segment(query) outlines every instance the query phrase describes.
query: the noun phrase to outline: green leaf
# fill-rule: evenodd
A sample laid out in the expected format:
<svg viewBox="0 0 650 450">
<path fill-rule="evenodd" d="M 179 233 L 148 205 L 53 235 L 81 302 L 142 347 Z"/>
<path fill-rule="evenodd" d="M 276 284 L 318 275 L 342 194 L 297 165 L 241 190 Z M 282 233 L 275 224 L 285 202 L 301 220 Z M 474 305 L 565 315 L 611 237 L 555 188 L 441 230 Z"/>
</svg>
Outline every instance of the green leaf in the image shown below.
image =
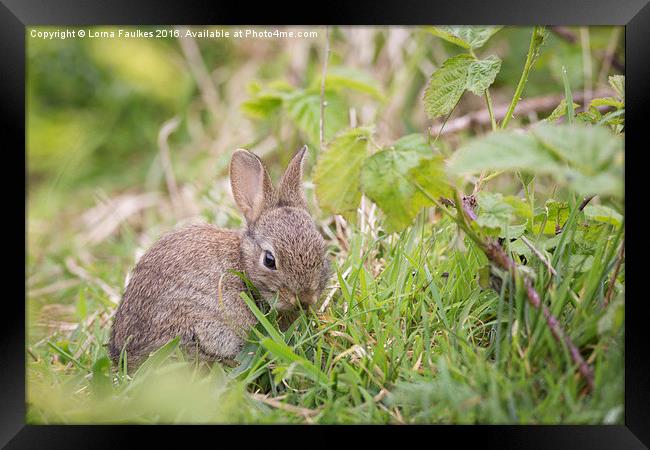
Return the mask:
<svg viewBox="0 0 650 450">
<path fill-rule="evenodd" d="M 242 111 L 249 117 L 255 119 L 264 120 L 269 118 L 276 114 L 282 106 L 285 98 L 295 89 L 287 83 L 282 81 L 276 81 L 269 84 L 267 88 L 262 88 L 258 83 L 249 83 L 248 90 L 251 95 L 249 99 L 243 102 L 240 107 Z"/>
<path fill-rule="evenodd" d="M 562 234 L 558 234 L 558 235 L 553 234 L 553 236 L 544 240 L 542 237 L 541 242 L 541 248 L 547 251 L 549 251 L 557 247 L 557 246 L 562 238 Z"/>
<path fill-rule="evenodd" d="M 558 105 L 547 118 L 543 119 L 543 121 L 548 122 L 554 122 L 565 115 L 567 110 L 567 105 L 566 100 L 567 99 L 563 98 Z M 574 109 L 579 107 L 580 105 L 576 103 L 573 104 Z"/>
<path fill-rule="evenodd" d="M 482 60 L 476 60 L 469 66 L 467 80 L 467 90 L 477 95 L 483 95 L 485 91 L 494 81 L 501 67 L 501 61 L 496 55 L 492 55 Z"/>
<path fill-rule="evenodd" d="M 590 103 L 589 107 L 595 107 L 604 106 L 613 107 L 619 109 L 624 106 L 623 102 L 615 98 L 611 97 L 606 97 L 604 98 L 599 98 L 593 99 Z"/>
<path fill-rule="evenodd" d="M 299 356 L 287 345 L 283 342 L 277 342 L 269 338 L 266 338 L 261 341 L 261 345 L 276 357 L 281 359 L 289 363 L 295 363 L 303 369 L 308 376 L 318 383 L 329 384 L 329 379 L 325 373 L 315 365 L 306 359 Z"/>
<path fill-rule="evenodd" d="M 519 238 L 526 232 L 526 227 L 525 223 L 520 225 L 507 225 L 507 227 L 503 227 L 501 233 L 500 231 L 499 237 L 510 239 L 515 239 Z"/>
<path fill-rule="evenodd" d="M 286 108 L 288 115 L 307 138 L 312 145 L 319 148 L 320 138 L 320 129 L 321 99 L 319 91 L 311 90 L 306 91 L 298 91 L 286 97 L 285 102 Z M 333 92 L 327 91 L 324 96 L 326 104 L 324 111 L 324 135 L 325 141 L 329 141 L 338 132 L 346 127 L 348 123 L 348 109 L 343 99 Z"/>
<path fill-rule="evenodd" d="M 149 357 L 137 369 L 133 376 L 134 379 L 148 371 L 159 367 L 164 361 L 168 359 L 171 355 L 178 347 L 180 343 L 180 337 L 177 336 L 155 351 L 151 353 Z"/>
<path fill-rule="evenodd" d="M 110 392 L 112 386 L 111 377 L 111 362 L 109 358 L 104 356 L 96 360 L 92 367 L 92 373 L 91 384 L 94 394 L 101 396 Z"/>
<path fill-rule="evenodd" d="M 353 221 L 360 200 L 361 194 L 359 179 L 362 165 L 368 154 L 368 144 L 371 130 L 367 128 L 355 128 L 344 132 L 331 141 L 326 151 L 321 154 L 315 167 L 313 178 L 315 186 L 315 191 L 320 207 L 333 214 L 340 214 Z"/>
<path fill-rule="evenodd" d="M 532 213 L 529 204 L 524 200 L 514 196 L 504 196 L 503 201 L 509 204 L 513 209 L 513 213 L 518 217 L 526 219 L 532 217 Z"/>
<path fill-rule="evenodd" d="M 611 163 L 613 158 L 622 150 L 622 140 L 603 127 L 593 127 L 577 125 L 553 125 L 541 123 L 532 128 L 533 135 L 549 150 L 555 155 L 587 175 L 594 175 Z"/>
<path fill-rule="evenodd" d="M 617 94 L 620 100 L 624 102 L 625 94 L 625 75 L 614 75 L 608 77 L 609 84 L 610 84 Z"/>
<path fill-rule="evenodd" d="M 602 117 L 595 125 L 601 125 L 605 123 L 612 125 L 620 125 L 624 124 L 624 118 L 622 117 L 625 113 L 625 109 L 623 108 L 618 110 L 609 112 Z"/>
<path fill-rule="evenodd" d="M 596 126 L 587 126 L 579 124 L 571 125 L 559 125 L 539 124 L 531 130 L 545 148 L 553 153 L 557 157 L 567 163 L 558 167 L 552 174 L 558 182 L 565 183 L 581 195 L 589 195 L 596 194 L 623 197 L 623 141 L 622 136 L 613 135 L 606 127 Z"/>
<path fill-rule="evenodd" d="M 266 317 L 259 309 L 255 303 L 250 297 L 247 293 L 241 291 L 240 296 L 242 298 L 256 318 L 262 325 L 265 330 L 273 340 L 280 343 L 285 343 L 279 331 L 273 327 L 273 326 Z"/>
<path fill-rule="evenodd" d="M 501 67 L 501 60 L 493 54 L 486 59 L 480 60 L 469 54 L 461 54 L 446 60 L 439 69 L 434 72 L 425 91 L 424 102 L 425 110 L 430 119 L 449 114 L 453 109 L 466 89 L 477 95 L 482 95 L 485 91 L 494 81 Z"/>
<path fill-rule="evenodd" d="M 366 72 L 354 68 L 342 66 L 328 67 L 325 86 L 326 90 L 338 91 L 344 89 L 350 89 L 367 94 L 383 102 L 386 98 L 382 91 L 379 82 Z M 312 83 L 312 87 L 320 89 L 322 77 L 317 77 Z"/>
<path fill-rule="evenodd" d="M 602 117 L 602 115 L 598 109 L 594 107 L 590 107 L 585 111 L 581 112 L 576 115 L 576 120 L 583 123 L 588 124 L 594 124 L 598 122 Z"/>
<path fill-rule="evenodd" d="M 421 189 L 426 192 L 425 196 L 429 199 L 429 197 L 436 199 L 443 197 L 449 198 L 452 197 L 452 191 L 445 168 L 443 159 L 440 155 L 427 159 L 421 159 L 418 166 L 409 171 L 409 179 L 416 183 L 419 191 Z"/>
<path fill-rule="evenodd" d="M 622 167 L 612 167 L 607 172 L 599 173 L 595 175 L 586 174 L 573 169 L 566 170 L 563 174 L 568 185 L 572 187 L 576 192 L 582 195 L 608 195 L 620 198 L 623 196 L 623 174 Z"/>
<path fill-rule="evenodd" d="M 594 205 L 588 204 L 583 210 L 586 218 L 598 222 L 606 223 L 611 224 L 618 227 L 622 224 L 623 218 L 621 214 L 609 207 L 602 205 Z"/>
<path fill-rule="evenodd" d="M 410 225 L 417 213 L 424 207 L 432 204 L 409 180 L 410 176 L 409 171 L 419 166 L 423 159 L 433 159 L 432 149 L 427 143 L 426 137 L 421 134 L 414 134 L 403 137 L 388 148 L 380 151 L 366 159 L 361 170 L 361 186 L 364 193 L 381 208 L 386 217 L 386 228 L 388 232 L 399 231 Z M 437 157 L 438 164 L 442 165 L 442 160 Z"/>
<path fill-rule="evenodd" d="M 480 227 L 494 230 L 503 233 L 504 228 L 508 226 L 513 216 L 513 208 L 507 203 L 503 201 L 503 196 L 498 193 L 491 193 L 484 191 L 480 191 L 476 197 L 479 208 L 478 216 L 476 222 Z"/>
<path fill-rule="evenodd" d="M 490 280 L 491 274 L 490 265 L 486 265 L 478 269 L 478 273 L 477 280 L 479 287 L 484 290 L 490 288 L 491 284 Z"/>
<path fill-rule="evenodd" d="M 575 243 L 583 247 L 585 253 L 591 253 L 597 251 L 602 244 L 601 238 L 606 234 L 610 234 L 610 224 L 602 222 L 594 221 L 577 224 L 577 229 L 574 236 Z"/>
<path fill-rule="evenodd" d="M 623 167 L 623 144 L 622 137 L 610 133 L 606 127 L 572 124 L 553 125 L 546 123 L 539 123 L 527 133 L 515 131 L 499 131 L 472 140 L 457 150 L 450 160 L 450 172 L 458 174 L 478 172 L 485 170 L 511 170 L 518 169 L 535 174 L 550 174 L 560 184 L 566 185 L 583 195 L 598 194 L 622 197 Z"/>
<path fill-rule="evenodd" d="M 499 170 L 520 169 L 529 170 L 533 172 L 551 172 L 557 168 L 557 160 L 549 152 L 545 151 L 534 137 L 528 134 L 511 131 L 497 131 L 470 141 L 459 148 L 450 160 L 450 170 L 458 174 L 479 172 L 483 170 Z"/>
<path fill-rule="evenodd" d="M 519 238 L 509 243 L 509 250 L 514 253 L 518 255 L 522 255 L 528 259 L 532 258 L 532 252 L 528 246 L 524 243 L 522 239 Z"/>
<path fill-rule="evenodd" d="M 244 101 L 241 105 L 242 111 L 249 117 L 257 119 L 266 119 L 270 117 L 282 107 L 283 100 L 281 96 L 271 92 L 262 93 L 248 100 Z"/>
<path fill-rule="evenodd" d="M 492 36 L 502 28 L 501 26 L 438 26 L 429 28 L 428 31 L 436 36 L 461 47 L 468 49 L 473 49 L 482 47 Z"/>
<path fill-rule="evenodd" d="M 536 215 L 534 220 L 533 231 L 536 234 L 540 232 L 547 235 L 555 235 L 557 229 L 561 228 L 567 222 L 570 212 L 568 203 L 564 202 L 559 202 L 550 198 L 545 205 L 545 213 Z M 542 224 L 544 225 L 542 230 Z"/>
<path fill-rule="evenodd" d="M 469 68 L 475 58 L 470 55 L 465 54 L 461 54 L 446 60 L 440 68 L 433 73 L 425 91 L 424 100 L 424 106 L 428 117 L 432 119 L 449 114 L 453 109 L 459 100 L 466 88 Z"/>
</svg>

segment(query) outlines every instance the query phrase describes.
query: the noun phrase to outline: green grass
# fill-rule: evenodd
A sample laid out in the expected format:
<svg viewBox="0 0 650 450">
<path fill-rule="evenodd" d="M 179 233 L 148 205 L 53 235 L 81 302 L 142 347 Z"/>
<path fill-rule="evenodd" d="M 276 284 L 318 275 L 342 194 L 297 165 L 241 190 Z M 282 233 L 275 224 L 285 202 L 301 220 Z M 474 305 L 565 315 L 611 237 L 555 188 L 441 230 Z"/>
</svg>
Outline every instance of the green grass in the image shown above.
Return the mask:
<svg viewBox="0 0 650 450">
<path fill-rule="evenodd" d="M 553 339 L 542 317 L 525 302 L 521 289 L 511 289 L 506 279 L 500 292 L 479 287 L 478 273 L 488 260 L 470 241 L 460 236 L 453 221 L 421 213 L 413 226 L 398 235 L 383 235 L 367 226 L 363 232 L 351 224 L 346 232 L 348 251 L 343 251 L 335 240 L 331 244 L 336 273 L 322 297 L 332 296 L 324 312 L 304 311 L 285 333 L 278 329 L 275 311 L 257 312 L 260 320 L 234 367 L 187 362 L 174 341 L 151 357 L 142 369 L 131 376 L 114 370 L 106 355 L 110 318 L 115 306 L 95 281 L 85 281 L 58 294 L 69 302 L 66 310 L 74 329 L 48 333 L 30 332 L 28 364 L 28 423 L 36 423 L 428 423 L 623 423 L 623 285 L 617 287 L 618 296 L 605 308 L 603 304 L 621 236 L 611 227 L 594 238 L 595 257 L 589 270 L 570 269 L 577 221 L 569 222 L 562 233 L 568 237 L 551 256 L 559 276 L 550 281 L 544 265 L 532 257 L 527 264 L 536 274 L 536 287 L 595 370 L 595 390 L 588 394 L 565 348 Z M 119 237 L 101 245 L 97 252 L 110 252 L 120 262 L 97 262 L 86 270 L 119 291 L 131 263 L 126 256 L 135 246 L 127 228 Z"/>
</svg>

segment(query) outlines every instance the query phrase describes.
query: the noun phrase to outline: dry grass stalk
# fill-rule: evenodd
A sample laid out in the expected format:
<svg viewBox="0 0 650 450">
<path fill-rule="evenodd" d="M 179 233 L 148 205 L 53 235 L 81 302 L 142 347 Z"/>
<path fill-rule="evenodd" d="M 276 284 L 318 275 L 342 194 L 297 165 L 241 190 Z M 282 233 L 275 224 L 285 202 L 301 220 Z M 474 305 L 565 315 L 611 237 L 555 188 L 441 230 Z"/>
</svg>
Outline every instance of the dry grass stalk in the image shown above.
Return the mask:
<svg viewBox="0 0 650 450">
<path fill-rule="evenodd" d="M 185 38 L 187 28 L 179 28 L 183 37 L 177 39 L 178 40 L 184 55 L 189 69 L 193 76 L 199 88 L 202 99 L 206 107 L 211 113 L 215 119 L 219 117 L 219 113 L 217 106 L 219 99 L 217 92 L 200 52 L 200 50 L 194 38 L 190 36 Z"/>
<path fill-rule="evenodd" d="M 270 398 L 264 395 L 257 393 L 252 393 L 251 396 L 256 400 L 278 409 L 281 409 L 293 413 L 297 414 L 307 419 L 308 418 L 316 416 L 320 411 L 319 409 L 314 409 L 314 410 L 293 405 L 285 403 L 283 403 L 276 398 Z"/>
<path fill-rule="evenodd" d="M 108 297 L 113 303 L 118 304 L 121 296 L 114 289 L 101 279 L 91 275 L 84 269 L 77 264 L 72 257 L 68 257 L 65 261 L 66 268 L 73 274 L 85 281 L 98 287 L 107 294 Z"/>
<path fill-rule="evenodd" d="M 63 279 L 65 280 L 60 280 L 49 285 L 41 288 L 30 290 L 28 292 L 28 297 L 31 298 L 41 297 L 56 293 L 75 286 L 79 284 L 79 279 Z"/>
<path fill-rule="evenodd" d="M 87 243 L 93 244 L 97 244 L 103 241 L 114 233 L 124 221 L 143 210 L 151 207 L 159 205 L 160 199 L 158 194 L 154 192 L 149 192 L 142 194 L 124 194 L 105 201 L 85 212 L 82 217 L 85 227 L 88 231 L 80 238 L 82 246 Z"/>
<path fill-rule="evenodd" d="M 165 122 L 160 129 L 158 135 L 158 143 L 160 158 L 167 186 L 171 199 L 174 212 L 176 217 L 181 217 L 183 212 L 183 206 L 178 187 L 173 170 L 170 153 L 168 139 L 171 134 L 177 129 L 180 123 L 180 118 L 176 116 Z"/>
</svg>

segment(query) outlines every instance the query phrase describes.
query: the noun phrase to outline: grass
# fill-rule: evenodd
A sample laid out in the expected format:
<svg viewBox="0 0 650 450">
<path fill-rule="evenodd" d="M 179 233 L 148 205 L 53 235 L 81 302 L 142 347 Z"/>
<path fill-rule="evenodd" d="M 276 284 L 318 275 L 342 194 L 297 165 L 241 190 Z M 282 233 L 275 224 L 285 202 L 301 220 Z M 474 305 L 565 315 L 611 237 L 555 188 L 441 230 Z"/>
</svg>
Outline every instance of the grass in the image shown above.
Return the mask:
<svg viewBox="0 0 650 450">
<path fill-rule="evenodd" d="M 93 253 L 113 256 L 109 259 L 96 258 L 83 268 L 87 275 L 55 294 L 41 295 L 51 321 L 58 312 L 65 318 L 50 330 L 39 327 L 38 298 L 30 298 L 30 320 L 28 370 L 28 423 L 596 423 L 623 423 L 623 291 L 620 283 L 610 304 L 604 308 L 606 289 L 615 266 L 621 235 L 610 227 L 593 239 L 594 257 L 589 270 L 574 266 L 576 221 L 569 220 L 551 260 L 559 275 L 550 281 L 545 265 L 533 257 L 526 265 L 536 274 L 536 287 L 595 370 L 595 390 L 588 394 L 565 348 L 553 339 L 542 317 L 525 302 L 522 290 L 504 281 L 499 291 L 480 288 L 477 276 L 488 260 L 469 240 L 462 237 L 451 220 L 426 211 L 419 215 L 414 225 L 399 235 L 384 235 L 373 220 L 356 225 L 346 224 L 336 239 L 333 224 L 325 225 L 336 273 L 323 296 L 329 300 L 324 311 L 304 311 L 286 332 L 278 330 L 275 311 L 254 311 L 260 320 L 234 367 L 193 363 L 185 359 L 173 341 L 154 354 L 140 370 L 131 376 L 112 369 L 106 350 L 111 315 L 116 306 L 98 280 L 120 293 L 137 245 L 136 233 L 124 224 L 118 236 L 101 243 Z M 58 266 L 54 260 L 69 257 L 70 248 L 63 248 L 61 255 L 35 262 L 30 275 Z M 52 271 L 51 279 L 61 278 L 60 272 Z"/>
</svg>

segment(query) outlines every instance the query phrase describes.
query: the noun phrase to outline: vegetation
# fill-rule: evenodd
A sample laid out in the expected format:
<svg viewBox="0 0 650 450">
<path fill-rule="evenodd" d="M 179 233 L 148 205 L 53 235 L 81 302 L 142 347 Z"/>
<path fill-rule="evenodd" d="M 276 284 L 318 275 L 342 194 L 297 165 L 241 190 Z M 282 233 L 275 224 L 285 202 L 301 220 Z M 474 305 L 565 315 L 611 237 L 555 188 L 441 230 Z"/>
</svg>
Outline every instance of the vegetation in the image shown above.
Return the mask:
<svg viewBox="0 0 650 450">
<path fill-rule="evenodd" d="M 27 364 L 28 423 L 623 423 L 625 286 L 623 180 L 625 96 L 620 28 L 466 27 L 374 28 L 321 27 L 317 38 L 297 39 L 52 39 L 28 38 L 28 163 Z M 328 242 L 335 273 L 318 308 L 302 312 L 286 331 L 280 331 L 275 310 L 260 311 L 245 293 L 242 297 L 260 320 L 233 366 L 187 362 L 175 339 L 157 351 L 132 375 L 112 368 L 106 348 L 111 319 L 129 272 L 139 257 L 164 231 L 199 219 L 232 229 L 242 224 L 228 190 L 227 167 L 232 149 L 242 146 L 262 156 L 275 180 L 295 151 L 306 142 L 311 150 L 306 185 L 311 210 Z"/>
</svg>

